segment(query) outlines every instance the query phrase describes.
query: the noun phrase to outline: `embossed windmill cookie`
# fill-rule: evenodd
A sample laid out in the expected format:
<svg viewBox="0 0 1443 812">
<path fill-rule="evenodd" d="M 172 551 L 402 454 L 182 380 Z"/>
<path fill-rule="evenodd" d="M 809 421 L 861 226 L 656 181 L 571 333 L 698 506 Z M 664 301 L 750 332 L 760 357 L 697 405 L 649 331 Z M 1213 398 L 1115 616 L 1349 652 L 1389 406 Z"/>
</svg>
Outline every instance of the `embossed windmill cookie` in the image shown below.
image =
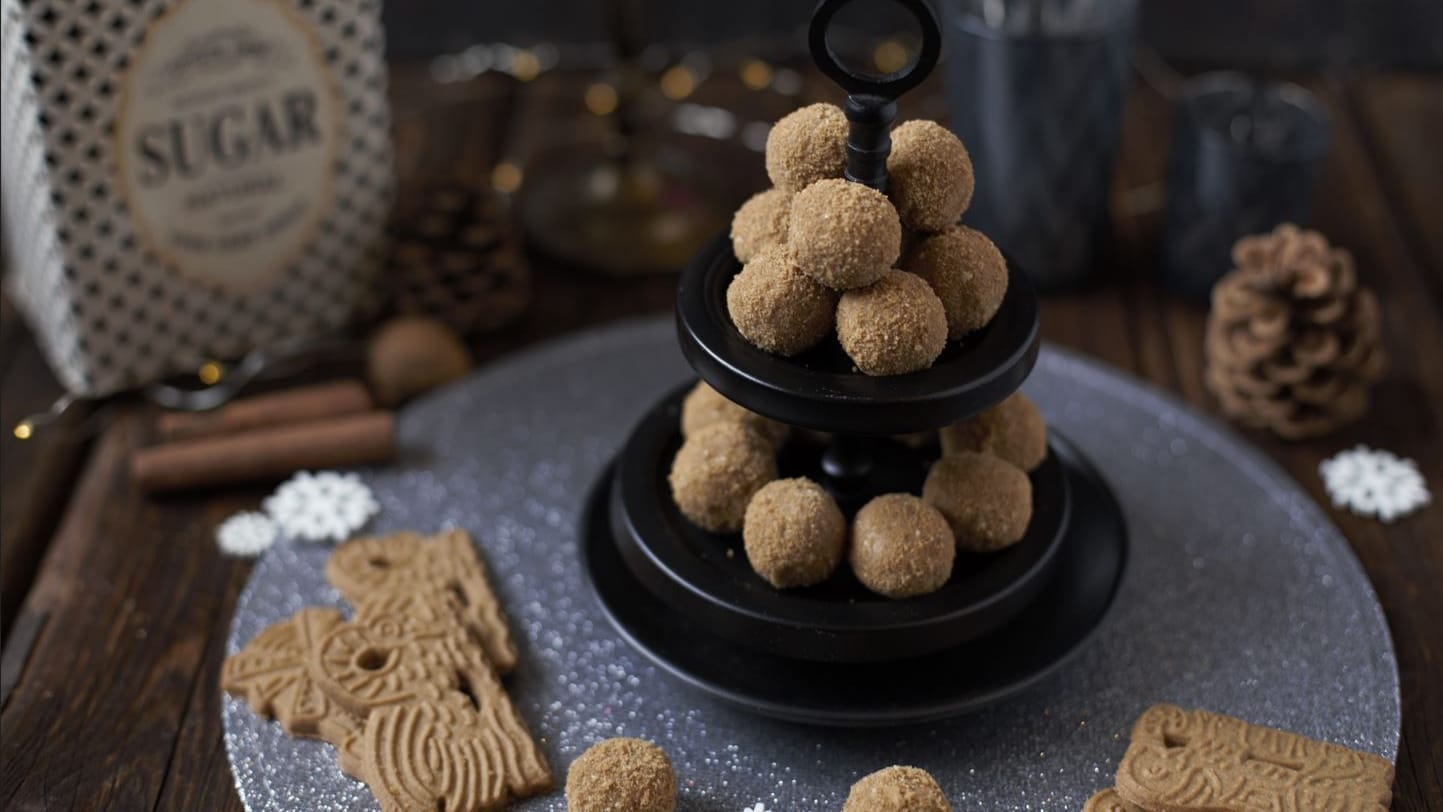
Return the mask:
<svg viewBox="0 0 1443 812">
<path fill-rule="evenodd" d="M 517 652 L 499 603 L 469 536 L 464 530 L 451 529 L 430 538 L 414 532 L 401 532 L 382 537 L 353 539 L 337 547 L 326 564 L 328 581 L 358 610 L 383 595 L 433 595 L 453 606 L 467 629 L 480 642 L 489 663 L 500 674 L 507 674 L 516 666 Z"/>
<path fill-rule="evenodd" d="M 1390 802 L 1393 766 L 1383 758 L 1288 732 L 1253 725 L 1231 717 L 1199 710 L 1187 711 L 1172 705 L 1156 705 L 1146 711 L 1134 725 L 1131 742 L 1116 776 L 1116 792 L 1122 799 L 1152 812 L 1214 812 L 1218 810 L 1257 810 L 1339 812 L 1385 812 Z"/>
<path fill-rule="evenodd" d="M 550 789 L 553 783 L 549 770 L 509 702 L 495 702 L 482 691 L 473 697 L 451 694 L 445 701 L 398 705 L 377 710 L 368 717 L 363 740 L 365 767 L 363 776 L 384 812 L 479 812 L 501 808 L 511 799 L 527 797 Z"/>
<path fill-rule="evenodd" d="M 1125 801 L 1118 795 L 1115 789 L 1109 788 L 1100 791 L 1091 797 L 1084 805 L 1083 812 L 1145 812 L 1140 808 Z"/>
<path fill-rule="evenodd" d="M 323 739 L 336 747 L 342 770 L 354 776 L 359 776 L 360 762 L 358 748 L 364 721 L 337 703 L 321 689 L 307 667 L 308 654 L 316 634 L 323 634 L 342 623 L 341 613 L 333 609 L 308 608 L 259 632 L 242 650 L 227 658 L 222 667 L 221 686 L 225 692 L 244 698 L 259 715 L 276 719 L 288 734 Z"/>
</svg>

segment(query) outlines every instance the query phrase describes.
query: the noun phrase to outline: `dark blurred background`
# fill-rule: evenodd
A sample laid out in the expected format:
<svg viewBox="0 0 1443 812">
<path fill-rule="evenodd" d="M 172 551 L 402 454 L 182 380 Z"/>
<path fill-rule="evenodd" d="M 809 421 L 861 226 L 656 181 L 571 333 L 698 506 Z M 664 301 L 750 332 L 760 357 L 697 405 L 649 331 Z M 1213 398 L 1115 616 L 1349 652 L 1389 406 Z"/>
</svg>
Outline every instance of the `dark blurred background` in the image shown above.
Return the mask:
<svg viewBox="0 0 1443 812">
<path fill-rule="evenodd" d="M 1141 6 L 1141 42 L 1181 67 L 1222 65 L 1249 70 L 1313 70 L 1335 68 L 1443 69 L 1443 1 L 1427 0 L 1146 0 Z M 593 0 L 544 0 L 540 2 L 465 2 L 461 0 L 413 0 L 386 4 L 387 36 L 392 57 L 422 57 L 462 48 L 479 41 L 504 41 L 521 46 L 543 42 L 605 45 L 610 4 Z M 799 50 L 804 40 L 798 36 L 814 4 L 805 0 L 670 0 L 647 3 L 642 28 L 645 39 L 684 48 L 702 47 L 748 39 L 760 51 L 770 42 L 778 51 Z M 937 3 L 945 11 L 948 1 Z"/>
</svg>

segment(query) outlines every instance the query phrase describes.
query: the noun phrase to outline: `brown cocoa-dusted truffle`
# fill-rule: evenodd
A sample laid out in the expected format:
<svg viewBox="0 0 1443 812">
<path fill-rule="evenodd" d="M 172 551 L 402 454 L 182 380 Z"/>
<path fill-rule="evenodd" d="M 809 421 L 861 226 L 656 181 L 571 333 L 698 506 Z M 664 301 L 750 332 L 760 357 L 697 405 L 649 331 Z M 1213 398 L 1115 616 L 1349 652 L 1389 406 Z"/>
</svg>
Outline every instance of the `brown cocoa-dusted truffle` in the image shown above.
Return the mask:
<svg viewBox="0 0 1443 812">
<path fill-rule="evenodd" d="M 955 542 L 946 520 L 936 509 L 913 495 L 897 493 L 874 497 L 853 517 L 849 561 L 855 575 L 869 590 L 893 598 L 903 598 L 935 592 L 950 578 L 955 555 Z"/>
<path fill-rule="evenodd" d="M 765 149 L 766 170 L 775 187 L 782 190 L 796 192 L 819 180 L 841 177 L 846 166 L 846 145 L 848 126 L 844 113 L 835 105 L 819 103 L 797 109 L 777 121 L 769 132 Z"/>
<path fill-rule="evenodd" d="M 743 531 L 744 548 L 749 562 L 758 575 L 777 588 L 803 587 L 818 583 L 830 576 L 842 559 L 846 543 L 847 524 L 834 499 L 819 485 L 805 478 L 774 480 L 757 492 L 746 509 Z"/>
<path fill-rule="evenodd" d="M 788 234 L 788 246 L 799 268 L 818 282 L 838 290 L 848 290 L 867 286 L 882 278 L 900 257 L 901 228 L 895 211 L 885 195 L 864 185 L 840 179 L 817 181 L 794 195 Z"/>
<path fill-rule="evenodd" d="M 768 352 L 783 356 L 792 356 L 814 346 L 830 334 L 833 326 L 838 296 L 836 292 L 818 283 L 799 270 L 788 248 L 780 245 L 765 249 L 746 264 L 730 283 L 727 292 L 728 311 L 737 330 L 747 341 Z"/>
<path fill-rule="evenodd" d="M 942 301 L 946 314 L 949 338 L 955 340 L 988 324 L 1000 307 L 1008 286 L 1008 271 L 1004 258 L 994 244 L 979 231 L 959 224 L 920 241 L 909 251 L 902 266 L 926 280 Z"/>
<path fill-rule="evenodd" d="M 923 485 L 923 499 L 940 511 L 950 526 L 959 548 L 974 552 L 985 552 L 1003 549 L 1021 540 L 1032 516 L 1032 489 L 1030 480 L 1020 468 L 998 457 L 974 452 L 946 454 L 933 465 Z"/>
<path fill-rule="evenodd" d="M 754 429 L 765 437 L 775 450 L 780 447 L 790 433 L 787 425 L 753 412 L 727 399 L 703 381 L 698 383 L 683 401 L 681 413 L 681 429 L 684 438 L 689 438 L 702 428 L 722 421 L 739 423 Z"/>
<path fill-rule="evenodd" d="M 836 327 L 839 341 L 858 369 L 869 375 L 894 375 L 928 368 L 946 346 L 947 326 L 943 305 L 927 283 L 916 275 L 897 270 L 891 270 L 871 287 L 844 293 L 837 308 Z"/>
<path fill-rule="evenodd" d="M 1025 471 L 1035 470 L 1047 456 L 1047 432 L 1045 423 L 1037 407 L 1022 392 L 1017 392 L 996 405 L 966 420 L 940 430 L 940 440 L 944 454 L 972 451 L 1000 457 Z"/>
<path fill-rule="evenodd" d="M 731 533 L 741 530 L 747 505 L 755 493 L 777 476 L 773 447 L 760 433 L 740 423 L 718 422 L 697 431 L 683 443 L 674 460 L 668 479 L 677 508 L 693 523 L 706 530 L 719 533 Z"/>
<path fill-rule="evenodd" d="M 650 742 L 633 738 L 611 738 L 593 745 L 572 763 L 567 774 L 565 792 L 568 812 L 673 812 L 675 807 L 676 781 L 674 770 L 665 752 Z"/>
<path fill-rule="evenodd" d="M 908 228 L 923 231 L 938 231 L 955 224 L 970 203 L 974 188 L 974 174 L 969 155 L 960 140 L 946 128 L 931 120 L 911 120 L 898 126 L 891 131 L 892 148 L 888 158 L 888 191 L 902 221 Z"/>
<path fill-rule="evenodd" d="M 853 785 L 844 804 L 843 812 L 951 812 L 952 808 L 935 779 L 926 771 L 916 767 L 892 766 L 865 776 Z"/>
<path fill-rule="evenodd" d="M 790 209 L 793 193 L 778 189 L 770 189 L 754 195 L 737 209 L 732 220 L 730 233 L 735 255 L 740 262 L 747 262 L 767 247 L 784 244 L 787 238 Z"/>
</svg>

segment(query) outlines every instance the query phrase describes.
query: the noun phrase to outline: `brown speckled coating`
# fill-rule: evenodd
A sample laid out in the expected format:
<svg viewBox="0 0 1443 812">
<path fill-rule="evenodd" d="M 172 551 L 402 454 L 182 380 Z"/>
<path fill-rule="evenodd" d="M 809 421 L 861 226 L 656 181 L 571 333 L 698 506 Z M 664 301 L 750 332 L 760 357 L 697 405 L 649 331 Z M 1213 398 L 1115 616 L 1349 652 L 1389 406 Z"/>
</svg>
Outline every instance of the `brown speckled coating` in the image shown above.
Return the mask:
<svg viewBox="0 0 1443 812">
<path fill-rule="evenodd" d="M 955 543 L 946 519 L 934 508 L 913 495 L 896 493 L 874 497 L 857 513 L 853 520 L 849 561 L 855 575 L 869 590 L 891 598 L 903 598 L 935 592 L 950 578 L 955 556 Z"/>
<path fill-rule="evenodd" d="M 777 189 L 796 192 L 821 179 L 841 177 L 845 168 L 848 125 L 842 110 L 835 105 L 819 103 L 797 109 L 777 121 L 769 132 L 765 149 L 765 162 L 768 175 Z"/>
<path fill-rule="evenodd" d="M 762 434 L 774 448 L 779 448 L 789 435 L 789 426 L 751 411 L 727 399 L 704 382 L 698 382 L 683 401 L 681 413 L 681 429 L 684 438 L 688 438 L 704 427 L 723 421 L 743 424 Z"/>
<path fill-rule="evenodd" d="M 778 189 L 769 189 L 753 196 L 740 206 L 733 215 L 730 232 L 734 253 L 739 261 L 747 262 L 767 247 L 784 244 L 787 238 L 789 216 L 793 193 Z"/>
<path fill-rule="evenodd" d="M 904 224 L 909 228 L 924 231 L 939 231 L 955 223 L 970 203 L 974 188 L 973 167 L 965 147 L 954 134 L 938 123 L 928 120 L 912 120 L 900 124 L 891 131 L 892 147 L 887 163 L 890 195 Z"/>
<path fill-rule="evenodd" d="M 737 330 L 746 340 L 763 350 L 780 356 L 792 356 L 816 345 L 832 332 L 838 297 L 836 292 L 818 283 L 799 270 L 786 247 L 776 246 L 764 250 L 745 265 L 740 273 L 732 279 L 727 291 L 728 311 Z"/>
<path fill-rule="evenodd" d="M 903 267 L 926 280 L 942 301 L 947 318 L 949 339 L 956 340 L 987 325 L 995 315 L 1000 307 L 1008 286 L 1008 270 L 1003 256 L 990 239 L 980 232 L 965 226 L 955 226 L 921 240 L 912 247 L 903 261 Z"/>
<path fill-rule="evenodd" d="M 836 327 L 839 342 L 860 371 L 870 375 L 890 375 L 906 373 L 929 367 L 945 347 L 947 336 L 946 318 L 942 304 L 930 287 L 918 276 L 898 270 L 893 270 L 869 288 L 844 293 L 837 309 Z"/>
<path fill-rule="evenodd" d="M 923 486 L 923 499 L 943 513 L 955 536 L 958 548 L 974 552 L 988 552 L 1002 549 L 1021 541 L 1032 516 L 1032 487 L 1027 475 L 1015 465 L 995 456 L 973 452 L 943 455 L 931 468 Z"/>
<path fill-rule="evenodd" d="M 843 807 L 843 812 L 951 812 L 952 808 L 935 779 L 926 771 L 915 767 L 891 766 L 865 776 L 853 785 Z"/>
<path fill-rule="evenodd" d="M 611 738 L 593 745 L 572 763 L 568 772 L 565 791 L 568 812 L 674 812 L 676 797 L 676 776 L 666 753 L 650 742 L 633 738 Z"/>
<path fill-rule="evenodd" d="M 1092 796 L 1085 804 L 1082 812 L 1145 812 L 1141 808 L 1128 803 L 1118 796 L 1114 789 L 1109 788 L 1100 791 Z"/>
<path fill-rule="evenodd" d="M 788 235 L 788 247 L 801 270 L 818 282 L 838 290 L 848 290 L 871 285 L 899 260 L 901 247 L 901 228 L 895 211 L 885 195 L 864 185 L 839 179 L 817 181 L 797 193 L 793 200 Z"/>
<path fill-rule="evenodd" d="M 753 495 L 767 483 L 778 477 L 772 446 L 760 433 L 739 423 L 719 422 L 699 430 L 686 440 L 676 455 L 668 479 L 677 508 L 691 521 L 705 530 L 721 533 L 733 533 L 741 530 L 747 506 Z"/>
<path fill-rule="evenodd" d="M 756 493 L 746 510 L 743 531 L 744 548 L 749 562 L 757 573 L 776 588 L 789 588 L 812 585 L 828 578 L 839 564 L 845 551 L 847 530 L 846 520 L 836 502 L 823 488 L 805 477 L 773 481 Z"/>
<path fill-rule="evenodd" d="M 940 430 L 940 441 L 944 454 L 972 451 L 997 456 L 1026 471 L 1035 470 L 1047 456 L 1047 429 L 1040 412 L 1032 401 L 1018 391 L 995 406 L 959 423 Z"/>
</svg>

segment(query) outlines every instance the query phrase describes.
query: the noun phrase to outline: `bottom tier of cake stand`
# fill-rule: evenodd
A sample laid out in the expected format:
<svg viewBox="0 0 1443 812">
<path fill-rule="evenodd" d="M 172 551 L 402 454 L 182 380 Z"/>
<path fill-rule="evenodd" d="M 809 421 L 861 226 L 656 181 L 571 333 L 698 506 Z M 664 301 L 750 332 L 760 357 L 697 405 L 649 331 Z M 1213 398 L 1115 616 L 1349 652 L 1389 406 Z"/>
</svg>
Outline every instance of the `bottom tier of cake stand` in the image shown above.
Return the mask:
<svg viewBox="0 0 1443 812">
<path fill-rule="evenodd" d="M 1051 573 L 1030 604 L 1002 626 L 981 637 L 934 654 L 892 662 L 828 663 L 787 657 L 728 640 L 664 602 L 641 582 L 624 559 L 613 529 L 613 470 L 600 479 L 590 498 L 581 539 L 583 564 L 603 609 L 620 634 L 661 669 L 711 696 L 762 715 L 815 724 L 855 726 L 915 723 L 970 712 L 1026 689 L 1062 664 L 1091 635 L 1112 603 L 1127 556 L 1126 529 L 1119 506 L 1107 485 L 1073 446 L 1054 437 L 1053 456 L 1067 482 L 1071 507 Z"/>
</svg>

